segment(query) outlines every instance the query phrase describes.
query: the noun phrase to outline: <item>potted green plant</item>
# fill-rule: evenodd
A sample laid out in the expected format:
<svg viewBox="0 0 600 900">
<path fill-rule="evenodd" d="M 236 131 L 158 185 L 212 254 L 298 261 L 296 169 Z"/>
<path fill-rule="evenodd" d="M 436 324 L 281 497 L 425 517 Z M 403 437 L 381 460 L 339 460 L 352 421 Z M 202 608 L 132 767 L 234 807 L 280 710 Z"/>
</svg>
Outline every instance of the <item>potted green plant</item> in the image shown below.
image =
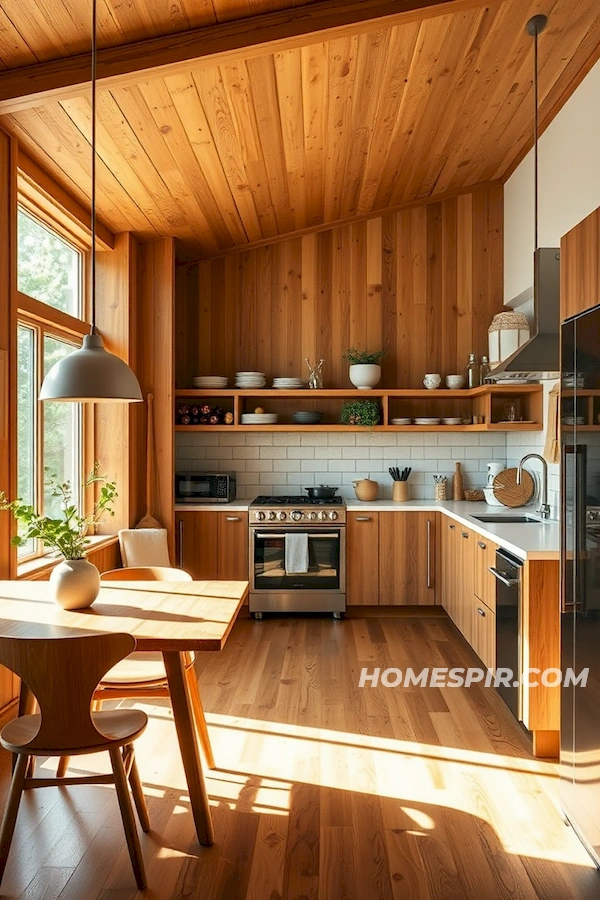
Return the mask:
<svg viewBox="0 0 600 900">
<path fill-rule="evenodd" d="M 355 400 L 344 404 L 341 411 L 341 423 L 347 425 L 358 425 L 371 428 L 379 424 L 381 420 L 381 407 L 375 400 Z"/>
<path fill-rule="evenodd" d="M 100 578 L 98 569 L 86 559 L 86 549 L 89 544 L 88 532 L 101 522 L 104 515 L 114 516 L 113 504 L 117 496 L 116 483 L 107 481 L 106 476 L 99 475 L 99 465 L 97 461 L 82 485 L 84 489 L 101 484 L 93 510 L 87 516 L 81 515 L 74 500 L 70 483 L 60 481 L 45 468 L 46 482 L 49 488 L 50 496 L 58 501 L 62 515 L 58 518 L 38 514 L 34 508 L 20 499 L 9 501 L 4 492 L 0 492 L 0 510 L 10 510 L 20 526 L 20 533 L 12 538 L 13 545 L 21 545 L 27 540 L 33 538 L 42 540 L 45 547 L 65 557 L 52 571 L 50 578 L 54 599 L 65 609 L 78 609 L 90 606 L 97 597 L 100 587 Z"/>
<path fill-rule="evenodd" d="M 359 389 L 364 390 L 373 388 L 379 383 L 381 376 L 381 368 L 379 364 L 384 355 L 384 350 L 370 352 L 352 347 L 346 351 L 345 358 L 350 362 L 349 373 L 350 381 Z"/>
</svg>

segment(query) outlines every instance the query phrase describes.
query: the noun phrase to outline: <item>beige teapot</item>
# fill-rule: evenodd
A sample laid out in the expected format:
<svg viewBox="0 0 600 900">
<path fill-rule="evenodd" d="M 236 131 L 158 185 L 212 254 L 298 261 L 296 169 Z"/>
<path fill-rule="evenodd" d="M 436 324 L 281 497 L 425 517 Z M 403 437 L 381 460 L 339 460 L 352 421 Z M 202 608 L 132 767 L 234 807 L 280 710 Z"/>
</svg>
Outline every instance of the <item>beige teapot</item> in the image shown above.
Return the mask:
<svg viewBox="0 0 600 900">
<path fill-rule="evenodd" d="M 377 499 L 379 488 L 379 483 L 368 478 L 355 481 L 353 483 L 357 499 L 364 501 L 372 501 Z"/>
</svg>

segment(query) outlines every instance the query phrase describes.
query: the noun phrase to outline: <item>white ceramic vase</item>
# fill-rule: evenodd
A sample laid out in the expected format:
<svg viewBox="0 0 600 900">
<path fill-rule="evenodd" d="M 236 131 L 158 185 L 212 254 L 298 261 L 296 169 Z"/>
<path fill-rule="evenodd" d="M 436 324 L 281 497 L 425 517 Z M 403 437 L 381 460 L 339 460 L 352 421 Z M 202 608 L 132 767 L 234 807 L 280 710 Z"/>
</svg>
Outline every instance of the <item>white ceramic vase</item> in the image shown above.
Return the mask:
<svg viewBox="0 0 600 900">
<path fill-rule="evenodd" d="M 66 610 L 74 610 L 86 608 L 92 605 L 100 590 L 100 577 L 98 569 L 85 558 L 70 560 L 65 560 L 54 567 L 50 576 L 50 583 L 54 601 Z"/>
<path fill-rule="evenodd" d="M 349 376 L 350 380 L 355 387 L 362 390 L 373 389 L 379 383 L 381 376 L 381 366 L 372 364 L 358 364 L 349 366 Z"/>
</svg>

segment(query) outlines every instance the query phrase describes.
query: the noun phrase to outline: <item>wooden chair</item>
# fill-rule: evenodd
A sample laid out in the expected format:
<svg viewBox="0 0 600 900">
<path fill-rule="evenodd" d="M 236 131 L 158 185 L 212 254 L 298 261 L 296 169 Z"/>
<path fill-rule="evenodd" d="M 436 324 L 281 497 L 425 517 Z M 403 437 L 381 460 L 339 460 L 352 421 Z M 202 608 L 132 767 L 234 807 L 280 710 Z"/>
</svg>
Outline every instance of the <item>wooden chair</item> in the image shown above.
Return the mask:
<svg viewBox="0 0 600 900">
<path fill-rule="evenodd" d="M 0 733 L 0 742 L 4 748 L 16 755 L 16 762 L 0 832 L 0 883 L 3 876 L 15 827 L 21 796 L 24 789 L 50 786 L 94 783 L 115 785 L 130 856 L 138 888 L 142 891 L 146 886 L 145 870 L 127 782 L 128 777 L 142 829 L 149 832 L 148 814 L 134 755 L 133 742 L 145 730 L 148 720 L 144 711 L 133 709 L 90 712 L 96 685 L 107 671 L 136 647 L 132 635 L 116 633 L 60 638 L 16 638 L 0 637 L 0 663 L 18 675 L 37 700 L 39 714 L 20 716 L 7 724 Z M 45 778 L 27 777 L 29 761 L 36 757 L 89 754 L 105 750 L 110 754 L 113 775 L 84 776 L 68 778 Z"/>
<path fill-rule="evenodd" d="M 101 708 L 102 700 L 161 697 L 170 698 L 167 677 L 161 652 L 137 652 L 121 661 L 103 677 L 94 696 Z M 189 692 L 192 703 L 192 710 L 200 742 L 208 768 L 215 769 L 215 762 L 195 672 L 193 654 L 186 652 L 184 663 Z M 107 571 L 101 575 L 101 581 L 192 581 L 191 575 L 181 569 L 166 567 L 127 567 Z M 68 764 L 68 758 L 62 758 L 59 764 L 57 773 L 60 777 L 65 774 Z"/>
</svg>

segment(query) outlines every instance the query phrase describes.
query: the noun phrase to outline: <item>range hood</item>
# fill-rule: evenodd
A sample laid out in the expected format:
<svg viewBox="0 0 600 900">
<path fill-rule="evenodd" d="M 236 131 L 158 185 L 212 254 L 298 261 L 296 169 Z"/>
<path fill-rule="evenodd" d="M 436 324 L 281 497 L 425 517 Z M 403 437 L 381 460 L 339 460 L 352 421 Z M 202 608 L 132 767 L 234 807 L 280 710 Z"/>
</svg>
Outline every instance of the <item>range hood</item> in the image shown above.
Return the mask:
<svg viewBox="0 0 600 900">
<path fill-rule="evenodd" d="M 530 323 L 531 338 L 514 353 L 495 367 L 488 377 L 489 381 L 523 378 L 530 380 L 537 380 L 552 373 L 558 373 L 560 366 L 560 348 L 559 344 L 560 322 L 560 248 L 538 248 L 534 254 L 533 319 Z M 519 300 L 523 300 L 522 294 Z"/>
</svg>

